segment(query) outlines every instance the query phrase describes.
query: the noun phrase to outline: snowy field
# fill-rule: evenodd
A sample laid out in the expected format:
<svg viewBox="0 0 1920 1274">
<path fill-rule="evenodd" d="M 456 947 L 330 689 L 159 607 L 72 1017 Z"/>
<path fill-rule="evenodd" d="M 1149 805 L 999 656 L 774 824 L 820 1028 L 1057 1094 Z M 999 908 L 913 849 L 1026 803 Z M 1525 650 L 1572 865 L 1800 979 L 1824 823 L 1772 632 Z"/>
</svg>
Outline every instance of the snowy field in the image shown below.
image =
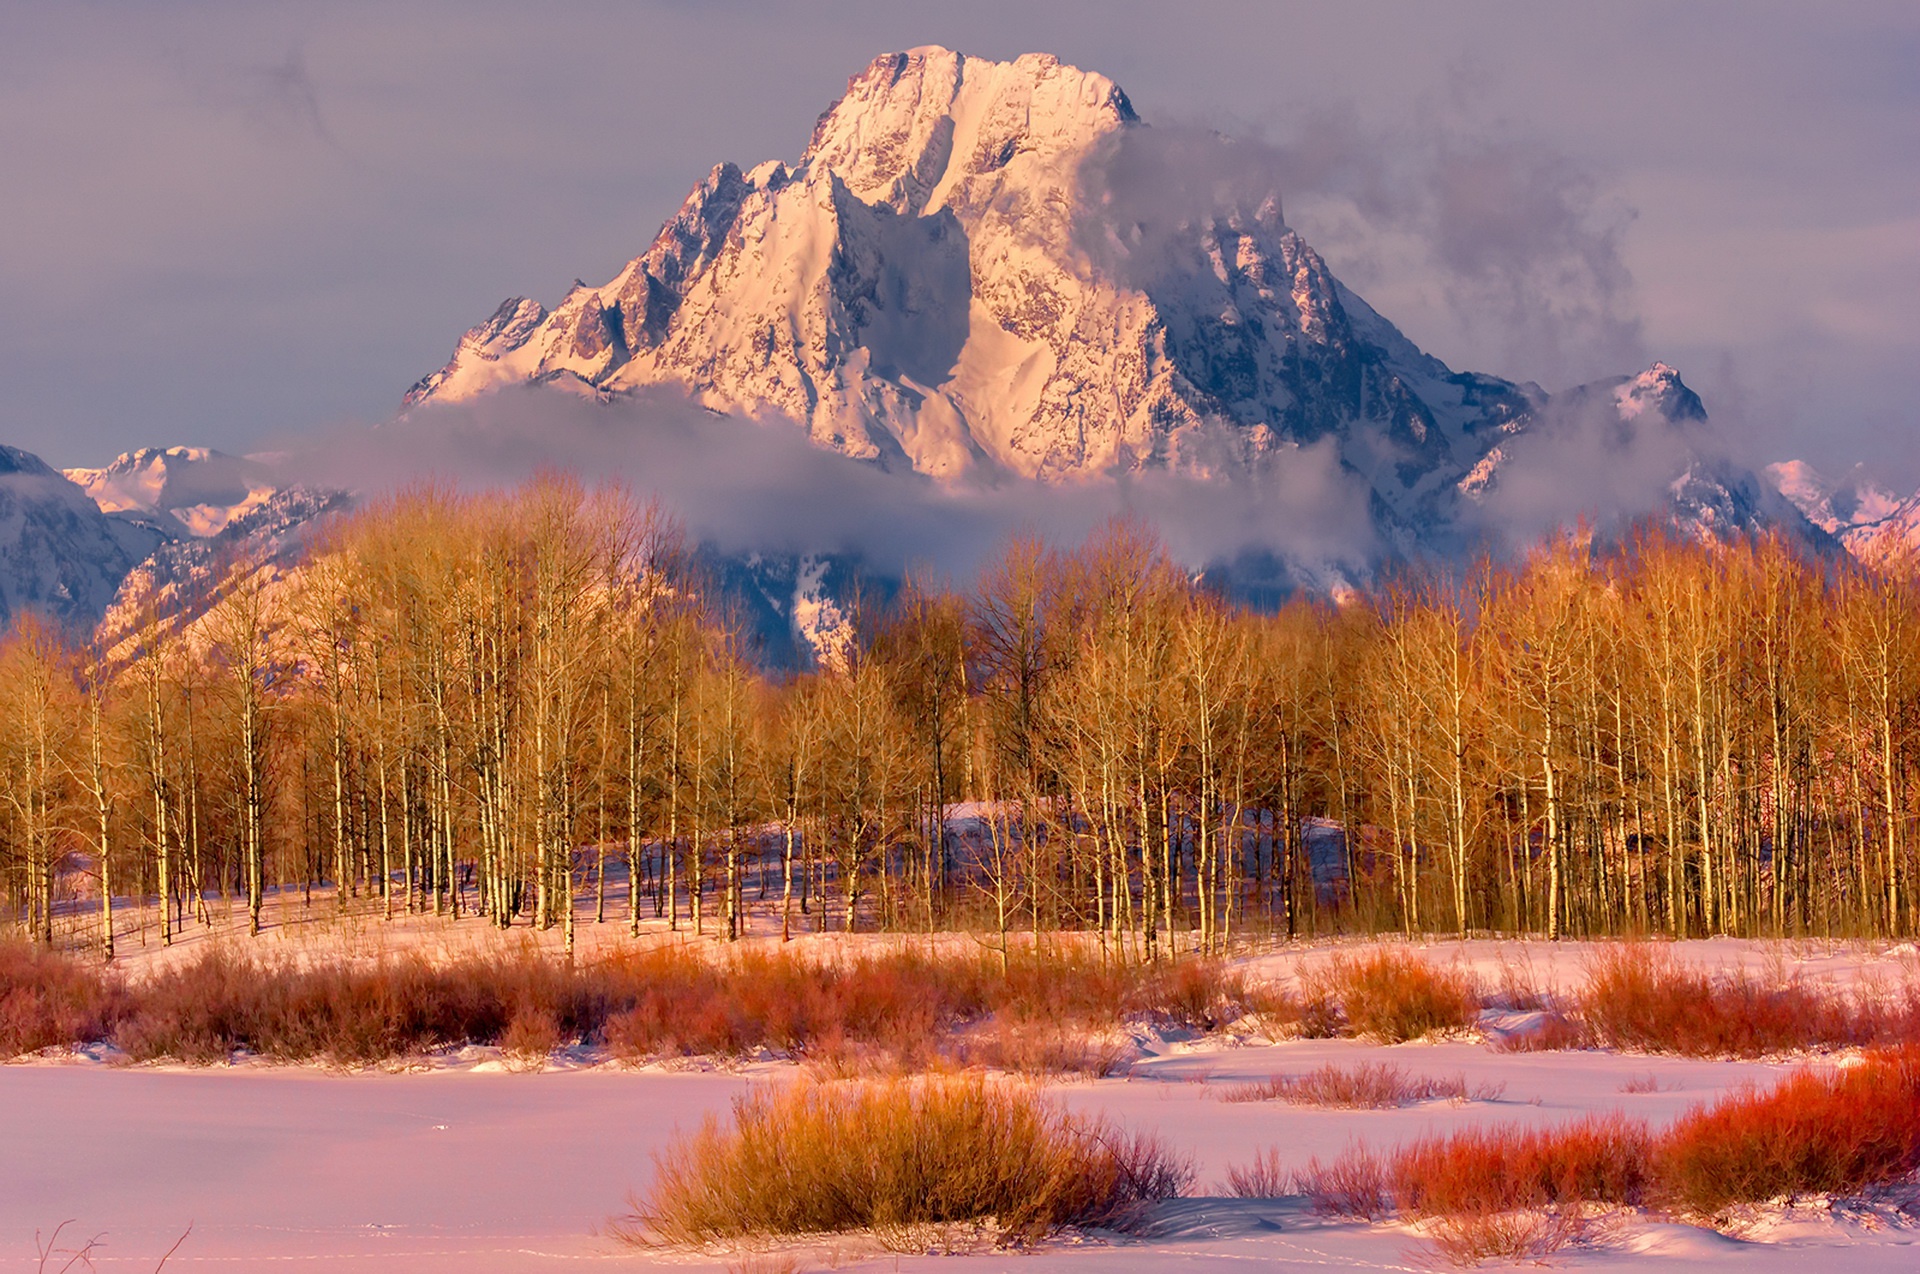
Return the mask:
<svg viewBox="0 0 1920 1274">
<path fill-rule="evenodd" d="M 639 1253 L 597 1233 L 649 1179 L 651 1153 L 753 1084 L 787 1082 L 799 1073 L 790 1063 L 764 1062 L 733 1070 L 629 1069 L 573 1057 L 535 1074 L 507 1072 L 492 1051 L 472 1049 L 414 1071 L 345 1074 L 252 1062 L 214 1069 L 115 1065 L 88 1057 L 44 1058 L 0 1068 L 0 1269 L 37 1269 L 35 1240 L 70 1218 L 61 1247 L 103 1236 L 89 1259 L 97 1270 L 149 1270 L 191 1224 L 167 1271 L 274 1269 L 516 1272 L 582 1268 L 793 1269 L 1084 1270 L 1398 1270 L 1433 1268 L 1437 1261 L 1412 1227 L 1318 1219 L 1298 1204 L 1225 1199 L 1225 1170 L 1275 1146 L 1290 1164 L 1477 1124 L 1549 1124 L 1616 1109 L 1658 1124 L 1705 1100 L 1790 1073 L 1802 1061 L 1721 1062 L 1589 1052 L 1504 1054 L 1476 1041 L 1380 1046 L 1345 1040 L 1260 1042 L 1142 1038 L 1143 1055 L 1124 1078 L 1048 1084 L 1066 1106 L 1156 1133 L 1195 1161 L 1197 1195 L 1163 1206 L 1151 1238 L 1056 1243 L 1035 1254 L 898 1257 L 849 1241 L 767 1254 Z M 1920 1223 L 1899 1211 L 1894 1200 L 1838 1212 L 1817 1206 L 1757 1213 L 1737 1235 L 1635 1218 L 1601 1230 L 1600 1242 L 1554 1255 L 1557 1267 L 1660 1270 L 1792 1270 L 1813 1261 L 1857 1271 L 1920 1270 Z M 1500 1090 L 1495 1100 L 1429 1103 L 1388 1111 L 1346 1111 L 1218 1100 L 1227 1085 L 1359 1060 L 1387 1061 L 1416 1076 L 1456 1077 Z M 1900 983 L 1916 974 L 1912 949 L 1719 941 L 1678 945 L 1682 960 L 1842 986 Z M 1484 984 L 1575 985 L 1587 954 L 1579 943 L 1478 942 L 1421 944 L 1426 959 L 1471 968 Z M 1285 981 L 1330 954 L 1324 944 L 1249 957 L 1256 975 Z M 432 931 L 416 921 L 380 938 L 410 947 Z M 336 929 L 328 942 L 310 934 L 298 950 L 352 947 Z"/>
</svg>

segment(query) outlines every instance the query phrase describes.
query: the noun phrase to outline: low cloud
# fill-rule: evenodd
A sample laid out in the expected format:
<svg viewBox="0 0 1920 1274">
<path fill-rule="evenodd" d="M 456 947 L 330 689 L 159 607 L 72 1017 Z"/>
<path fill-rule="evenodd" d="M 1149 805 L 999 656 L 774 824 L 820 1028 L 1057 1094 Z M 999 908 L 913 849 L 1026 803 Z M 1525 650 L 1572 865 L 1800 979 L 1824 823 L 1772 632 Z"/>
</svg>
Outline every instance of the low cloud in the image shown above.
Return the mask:
<svg viewBox="0 0 1920 1274">
<path fill-rule="evenodd" d="M 1363 484 L 1342 468 L 1331 442 L 1280 451 L 1250 477 L 1222 481 L 1158 472 L 1055 486 L 1015 478 L 974 485 L 942 484 L 917 473 L 887 471 L 813 446 L 804 431 L 785 419 L 719 415 L 672 391 L 653 389 L 603 403 L 537 387 L 503 389 L 457 405 L 429 405 L 386 425 L 338 429 L 319 439 L 287 446 L 274 462 L 288 478 L 376 495 L 422 480 L 444 480 L 469 491 L 511 485 L 550 467 L 629 486 L 639 497 L 656 499 L 697 538 L 728 552 L 832 552 L 858 556 L 871 570 L 894 575 L 911 568 L 967 584 L 1012 533 L 1032 533 L 1061 546 L 1074 544 L 1111 517 L 1133 516 L 1157 526 L 1177 560 L 1195 568 L 1251 550 L 1265 550 L 1309 566 L 1335 562 L 1357 568 L 1375 552 Z"/>
<path fill-rule="evenodd" d="M 1307 113 L 1293 134 L 1283 139 L 1236 138 L 1180 122 L 1125 130 L 1092 158 L 1082 175 L 1091 213 L 1080 230 L 1082 249 L 1138 286 L 1152 287 L 1162 269 L 1180 268 L 1191 255 L 1194 228 L 1216 218 L 1248 220 L 1282 212 L 1352 285 L 1390 316 L 1412 309 L 1439 313 L 1452 328 L 1460 347 L 1485 360 L 1474 368 L 1555 387 L 1638 369 L 1646 360 L 1622 241 L 1633 211 L 1609 194 L 1602 178 L 1538 138 L 1438 111 L 1420 124 L 1372 129 L 1349 107 Z"/>
<path fill-rule="evenodd" d="M 1673 483 L 1695 463 L 1713 464 L 1725 452 L 1712 426 L 1703 420 L 1672 420 L 1655 406 L 1630 415 L 1619 408 L 1612 392 L 1605 390 L 1556 398 L 1526 433 L 1503 444 L 1504 459 L 1492 485 L 1466 517 L 1495 549 L 1521 552 L 1549 533 L 1582 519 L 1609 530 L 1670 507 Z"/>
</svg>

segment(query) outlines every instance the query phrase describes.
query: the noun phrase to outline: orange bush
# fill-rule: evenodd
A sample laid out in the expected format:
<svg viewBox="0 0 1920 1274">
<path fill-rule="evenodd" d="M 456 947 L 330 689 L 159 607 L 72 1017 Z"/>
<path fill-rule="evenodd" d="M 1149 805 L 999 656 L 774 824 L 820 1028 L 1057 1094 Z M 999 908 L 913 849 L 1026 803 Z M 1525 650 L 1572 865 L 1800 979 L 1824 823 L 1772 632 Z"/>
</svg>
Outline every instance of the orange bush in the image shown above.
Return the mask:
<svg viewBox="0 0 1920 1274">
<path fill-rule="evenodd" d="M 1191 1171 L 1150 1138 L 1123 1135 L 1104 1123 L 1064 1113 L 1025 1088 L 975 1076 L 846 1084 L 799 1084 L 778 1091 L 758 1090 L 736 1101 L 730 1128 L 710 1116 L 695 1135 L 677 1138 L 656 1157 L 656 1181 L 614 1232 L 637 1243 L 703 1244 L 732 1239 L 867 1230 L 896 1250 L 926 1250 L 926 1226 L 983 1224 L 1000 1243 L 1033 1242 L 1066 1225 L 1092 1225 L 1124 1229 L 1141 1219 L 1144 1204 L 1179 1194 Z"/>
<path fill-rule="evenodd" d="M 102 1039 L 122 1009 L 123 997 L 118 983 L 96 969 L 47 952 L 17 938 L 0 938 L 0 1058 Z"/>
<path fill-rule="evenodd" d="M 1803 1194 L 1849 1194 L 1920 1170 L 1920 1051 L 1876 1055 L 1860 1065 L 1834 1074 L 1800 1073 L 1769 1090 L 1751 1090 L 1687 1114 L 1662 1137 L 1653 1163 L 1660 1201 L 1669 1207 L 1709 1216 L 1732 1206 Z"/>
<path fill-rule="evenodd" d="M 1796 982 L 1770 987 L 1740 973 L 1715 977 L 1685 968 L 1665 952 L 1643 945 L 1631 945 L 1609 952 L 1595 962 L 1578 1004 L 1586 1035 L 1599 1046 L 1696 1056 L 1751 1057 L 1801 1049 L 1866 1043 L 1878 1033 L 1872 1011 L 1857 1009 L 1839 995 L 1823 994 Z"/>
<path fill-rule="evenodd" d="M 1404 1042 L 1436 1033 L 1467 1028 L 1477 1020 L 1481 1001 L 1469 977 L 1454 971 L 1440 969 L 1412 954 L 1385 947 L 1361 958 L 1335 957 L 1326 973 L 1310 980 L 1312 990 L 1338 1000 L 1352 1033 L 1390 1043 Z"/>
<path fill-rule="evenodd" d="M 1653 1142 L 1644 1124 L 1616 1114 L 1590 1117 L 1569 1125 L 1544 1129 L 1486 1127 L 1418 1141 L 1399 1150 L 1392 1156 L 1389 1174 L 1393 1193 L 1402 1208 L 1424 1216 L 1499 1212 L 1581 1202 L 1638 1204 L 1646 1195 Z"/>
</svg>

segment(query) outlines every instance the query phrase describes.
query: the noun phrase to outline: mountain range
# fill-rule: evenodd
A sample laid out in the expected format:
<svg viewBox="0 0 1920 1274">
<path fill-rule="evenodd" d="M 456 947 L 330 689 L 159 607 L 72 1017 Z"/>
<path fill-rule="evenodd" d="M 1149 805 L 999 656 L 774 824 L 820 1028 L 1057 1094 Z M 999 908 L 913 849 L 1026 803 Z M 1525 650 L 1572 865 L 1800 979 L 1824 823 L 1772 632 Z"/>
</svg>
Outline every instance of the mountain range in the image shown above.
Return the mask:
<svg viewBox="0 0 1920 1274">
<path fill-rule="evenodd" d="M 850 80 L 796 160 L 713 167 L 646 248 L 603 285 L 576 282 L 552 307 L 514 296 L 459 339 L 447 364 L 412 385 L 388 431 L 405 430 L 516 385 L 613 402 L 666 389 L 716 412 L 790 422 L 820 448 L 946 489 L 1084 487 L 1166 473 L 1200 485 L 1282 488 L 1289 473 L 1326 471 L 1369 534 L 1344 553 L 1273 543 L 1281 588 L 1361 577 L 1384 561 L 1455 556 L 1491 542 L 1514 547 L 1577 515 L 1665 515 L 1695 535 L 1725 536 L 1776 529 L 1815 553 L 1851 552 L 1875 561 L 1920 540 L 1920 495 L 1903 502 L 1856 475 L 1830 481 L 1798 461 L 1757 473 L 1731 460 L 1698 396 L 1665 364 L 1559 392 L 1449 367 L 1423 351 L 1342 282 L 1285 218 L 1279 190 L 1231 139 L 1156 133 L 1111 80 L 1036 53 L 1003 64 L 933 47 L 881 56 Z M 287 553 L 313 519 L 346 506 L 347 495 L 303 483 L 298 457 L 241 458 L 175 446 L 60 475 L 21 451 L 1 450 L 0 603 L 8 614 L 36 606 L 73 625 L 160 604 L 229 553 Z M 716 574 L 795 650 L 816 646 L 854 572 L 844 560 L 789 549 L 719 558 Z"/>
</svg>

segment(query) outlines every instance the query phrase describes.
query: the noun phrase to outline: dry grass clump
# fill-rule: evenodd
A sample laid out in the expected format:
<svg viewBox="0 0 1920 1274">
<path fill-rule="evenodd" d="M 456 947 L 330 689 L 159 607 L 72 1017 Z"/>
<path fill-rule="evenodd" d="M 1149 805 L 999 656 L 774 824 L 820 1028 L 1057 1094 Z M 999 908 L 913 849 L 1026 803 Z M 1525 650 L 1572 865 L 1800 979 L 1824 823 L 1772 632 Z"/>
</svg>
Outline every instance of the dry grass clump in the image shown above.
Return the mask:
<svg viewBox="0 0 1920 1274">
<path fill-rule="evenodd" d="M 637 1243 L 686 1245 L 863 1230 L 895 1250 L 922 1250 L 932 1227 L 977 1226 L 1001 1244 L 1030 1243 L 1068 1226 L 1130 1229 L 1151 1201 L 1177 1196 L 1190 1179 L 1190 1170 L 1151 1138 L 1123 1136 L 1110 1125 L 1066 1114 L 1027 1089 L 973 1075 L 841 1084 L 800 1083 L 777 1091 L 758 1090 L 736 1100 L 731 1127 L 710 1116 L 695 1135 L 677 1138 L 656 1156 L 657 1180 L 615 1232 Z"/>
<path fill-rule="evenodd" d="M 1248 983 L 1244 978 L 1213 960 L 1188 959 L 1174 963 L 1132 967 L 1130 981 L 1118 999 L 1124 1016 L 1145 1017 L 1161 1025 L 1213 1032 L 1247 1016 L 1258 1016 L 1274 1023 L 1293 1021 L 1299 1010 L 1294 1000 L 1277 990 Z"/>
<path fill-rule="evenodd" d="M 1654 1094 L 1666 1090 L 1664 1086 L 1657 1075 L 1650 1073 L 1631 1076 L 1620 1084 L 1619 1091 L 1625 1094 L 1636 1095 Z"/>
<path fill-rule="evenodd" d="M 1295 1187 L 1296 1174 L 1285 1166 L 1277 1147 L 1256 1154 L 1254 1160 L 1247 1165 L 1228 1165 L 1227 1182 L 1228 1193 L 1234 1197 L 1260 1199 L 1284 1198 L 1300 1192 Z"/>
<path fill-rule="evenodd" d="M 688 1056 L 741 1057 L 767 1049 L 852 1073 L 978 1064 L 1034 1072 L 1106 1073 L 1124 1062 L 1125 1045 L 1106 1042 L 1127 1018 L 1210 1031 L 1266 1006 L 1263 997 L 1210 960 L 1143 968 L 1072 953 L 1016 952 L 1003 967 L 997 952 L 934 956 L 907 950 L 836 962 L 811 961 L 796 953 L 747 953 L 729 958 L 676 948 L 620 952 L 571 968 L 535 952 L 438 961 L 421 952 L 367 963 L 277 964 L 222 946 L 132 984 L 75 960 L 13 942 L 0 947 L 0 1057 L 52 1046 L 111 1041 L 137 1060 L 165 1057 L 210 1064 L 243 1052 L 285 1060 L 364 1066 L 464 1044 L 498 1045 L 530 1068 L 554 1048 L 582 1040 L 633 1061 Z"/>
<path fill-rule="evenodd" d="M 1309 997 L 1336 1000 L 1342 1009 L 1348 1032 L 1387 1043 L 1400 1043 L 1443 1032 L 1467 1029 L 1477 1021 L 1481 1001 L 1471 978 L 1456 971 L 1441 969 L 1414 955 L 1388 948 L 1355 958 L 1336 956 L 1326 970 L 1308 979 Z"/>
<path fill-rule="evenodd" d="M 119 1010 L 117 985 L 96 969 L 44 951 L 16 937 L 0 937 L 0 1058 L 102 1039 Z"/>
<path fill-rule="evenodd" d="M 1513 1053 L 1518 1052 L 1558 1051 L 1593 1047 L 1593 1037 L 1582 1021 L 1550 1009 L 1540 1020 L 1529 1028 L 1502 1035 L 1492 1041 L 1492 1046 L 1496 1051 Z"/>
<path fill-rule="evenodd" d="M 1228 1166 L 1228 1191 L 1237 1198 L 1280 1198 L 1297 1195 L 1306 1197 L 1317 1214 L 1373 1221 L 1390 1215 L 1394 1207 L 1385 1163 L 1377 1157 L 1357 1149 L 1337 1157 L 1331 1164 L 1322 1164 L 1317 1157 L 1310 1159 L 1305 1168 L 1296 1172 L 1286 1167 L 1277 1148 L 1258 1153 L 1251 1164 Z"/>
<path fill-rule="evenodd" d="M 1353 1109 L 1388 1109 L 1437 1099 L 1495 1101 L 1504 1091 L 1504 1085 L 1468 1085 L 1463 1076 L 1444 1077 L 1412 1076 L 1400 1067 L 1382 1063 L 1364 1062 L 1351 1068 L 1330 1064 L 1300 1075 L 1277 1075 L 1266 1080 L 1228 1088 L 1220 1094 L 1222 1100 L 1233 1102 L 1277 1100 L 1292 1104 Z"/>
<path fill-rule="evenodd" d="M 1662 1137 L 1653 1163 L 1660 1201 L 1676 1210 L 1714 1217 L 1734 1206 L 1808 1194 L 1849 1195 L 1920 1171 L 1920 1052 L 1910 1049 L 1873 1057 L 1861 1064 L 1834 1074 L 1799 1073 L 1771 1089 L 1746 1091 L 1685 1115 Z"/>
<path fill-rule="evenodd" d="M 802 1267 L 799 1257 L 791 1253 L 750 1253 L 727 1265 L 727 1274 L 800 1274 Z"/>
<path fill-rule="evenodd" d="M 1007 1071 L 1033 1077 L 1061 1075 L 1109 1076 L 1126 1070 L 1137 1055 L 1131 1043 L 1046 1019 L 1010 1014 L 996 1018 L 982 1030 L 961 1038 L 953 1048 L 954 1059 L 961 1064 Z"/>
<path fill-rule="evenodd" d="M 1588 1210 L 1575 1205 L 1538 1208 L 1523 1208 L 1494 1213 L 1449 1215 L 1430 1219 L 1425 1225 L 1425 1235 L 1444 1259 L 1455 1266 L 1472 1267 L 1489 1261 L 1537 1263 L 1580 1240 L 1588 1232 Z"/>
<path fill-rule="evenodd" d="M 499 1045 L 512 1069 L 529 1071 L 541 1069 L 552 1054 L 563 1042 L 559 1025 L 550 1011 L 534 1006 L 525 1006 L 515 1012 L 500 1036 Z"/>
</svg>

